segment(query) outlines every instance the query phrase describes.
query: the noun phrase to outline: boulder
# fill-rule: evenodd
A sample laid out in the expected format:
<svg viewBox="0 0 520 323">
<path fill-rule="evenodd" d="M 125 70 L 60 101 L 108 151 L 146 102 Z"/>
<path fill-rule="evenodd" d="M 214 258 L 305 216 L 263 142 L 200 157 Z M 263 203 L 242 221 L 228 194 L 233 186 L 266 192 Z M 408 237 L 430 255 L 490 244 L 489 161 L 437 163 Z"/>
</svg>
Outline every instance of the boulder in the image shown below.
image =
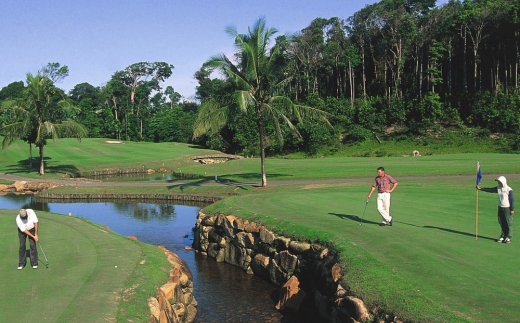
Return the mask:
<svg viewBox="0 0 520 323">
<path fill-rule="evenodd" d="M 296 276 L 292 276 L 284 285 L 280 293 L 279 300 L 275 307 L 277 310 L 284 311 L 288 311 L 292 313 L 297 313 L 306 295 L 306 293 L 298 287 L 300 283 Z"/>
<path fill-rule="evenodd" d="M 16 182 L 12 184 L 12 187 L 14 187 L 16 192 L 23 192 L 25 190 L 25 186 L 26 182 L 24 181 L 14 181 Z"/>
<path fill-rule="evenodd" d="M 265 243 L 269 244 L 273 242 L 275 238 L 275 237 L 274 233 L 268 230 L 263 226 L 260 228 L 259 235 L 260 233 L 260 240 Z"/>
<path fill-rule="evenodd" d="M 255 274 L 261 277 L 266 279 L 269 278 L 269 269 L 270 257 L 260 253 L 257 253 L 252 260 L 251 264 L 251 268 Z"/>
<path fill-rule="evenodd" d="M 291 254 L 286 250 L 279 252 L 280 261 L 280 265 L 281 267 L 286 273 L 291 274 L 295 271 L 296 268 L 298 263 L 298 259 L 297 256 Z"/>
</svg>

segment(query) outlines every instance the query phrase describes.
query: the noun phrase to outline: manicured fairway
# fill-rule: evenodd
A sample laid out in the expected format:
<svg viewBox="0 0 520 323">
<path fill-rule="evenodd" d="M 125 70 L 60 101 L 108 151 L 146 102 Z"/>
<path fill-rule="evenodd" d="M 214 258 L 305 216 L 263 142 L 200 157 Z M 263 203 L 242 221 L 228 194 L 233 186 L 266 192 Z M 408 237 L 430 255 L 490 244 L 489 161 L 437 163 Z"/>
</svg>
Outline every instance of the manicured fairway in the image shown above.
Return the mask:
<svg viewBox="0 0 520 323">
<path fill-rule="evenodd" d="M 108 167 L 135 167 L 148 160 L 155 166 L 162 165 L 172 170 L 207 176 L 191 185 L 171 183 L 153 189 L 137 184 L 126 192 L 146 194 L 168 192 L 210 195 L 211 189 L 197 184 L 213 182 L 213 176 L 217 175 L 227 198 L 205 209 L 205 213 L 220 212 L 259 220 L 278 232 L 314 241 L 332 242 L 346 265 L 343 284 L 372 307 L 381 306 L 383 311 L 414 322 L 518 322 L 518 300 L 520 296 L 520 239 L 516 234 L 511 245 L 495 243 L 501 232 L 496 218 L 497 194 L 479 193 L 478 241 L 475 236 L 477 195 L 475 190 L 476 160 L 480 161 L 484 175 L 482 187 L 495 186 L 493 179 L 500 174 L 508 176 L 509 183 L 520 198 L 520 155 L 483 153 L 380 158 L 344 157 L 305 159 L 268 159 L 266 163 L 268 184 L 285 181 L 265 188 L 254 187 L 260 180 L 260 162 L 257 157 L 209 165 L 196 164 L 188 157 L 208 153 L 182 144 L 121 143 L 114 148 L 103 139 L 93 139 L 77 144 L 70 140 L 46 146 L 48 164 L 53 172 L 45 178 L 60 178 L 65 170 L 98 170 Z M 392 198 L 392 212 L 396 220 L 394 227 L 380 227 L 374 195 L 368 206 L 362 226 L 360 220 L 365 204 L 365 199 L 378 166 L 384 166 L 400 183 Z M 27 148 L 20 144 L 14 152 L 0 156 L 0 171 L 35 177 L 35 173 L 24 170 Z M 80 276 L 88 281 L 93 274 L 107 274 L 102 270 L 110 257 L 102 258 L 105 250 L 96 239 L 91 248 L 102 248 L 94 262 L 81 265 Z M 88 239 L 75 234 L 65 237 L 56 231 L 55 236 L 67 242 L 54 247 L 67 246 L 72 239 L 73 247 L 86 253 L 93 252 L 79 242 Z M 11 253 L 15 259 L 7 265 L 3 256 L 0 269 L 10 273 L 16 265 L 16 238 L 6 236 L 5 240 L 14 242 Z M 83 259 L 68 246 L 61 261 L 69 267 Z M 73 291 L 67 295 L 71 308 L 78 307 L 78 296 L 84 287 L 72 285 Z M 104 192 L 105 187 L 75 187 L 75 193 Z M 72 315 L 68 306 L 57 314 L 59 319 Z M 130 287 L 135 279 L 131 276 L 125 283 Z M 16 234 L 9 221 L 9 234 Z M 42 236 L 42 244 L 47 250 L 47 241 Z M 28 290 L 27 279 L 20 283 Z M 4 311 L 9 305 L 1 304 L 0 311 Z M 31 277 L 27 269 L 21 274 Z M 51 264 L 55 257 L 49 251 Z M 307 179 L 308 185 L 297 182 Z M 110 191 L 124 188 L 110 187 Z"/>
<path fill-rule="evenodd" d="M 221 211 L 258 219 L 279 231 L 287 234 L 334 242 L 348 265 L 345 277 L 354 294 L 359 295 L 370 304 L 387 303 L 390 310 L 400 317 L 429 322 L 518 322 L 518 301 L 520 297 L 520 240 L 516 237 L 510 245 L 496 243 L 495 239 L 501 234 L 496 217 L 497 195 L 479 192 L 479 237 L 476 241 L 476 198 L 475 181 L 466 177 L 437 180 L 402 180 L 392 197 L 392 212 L 395 218 L 393 227 L 379 227 L 380 217 L 377 212 L 375 196 L 370 200 L 363 224 L 359 224 L 371 182 L 327 185 L 311 185 L 288 188 L 284 187 L 283 195 L 277 188 L 266 189 L 264 193 L 228 199 L 206 208 L 206 212 Z M 509 184 L 520 191 L 520 180 L 512 179 Z M 495 182 L 486 177 L 482 186 L 493 186 Z"/>
<path fill-rule="evenodd" d="M 151 248 L 165 261 L 156 268 L 165 274 L 154 283 L 159 285 L 166 281 L 169 268 L 163 253 L 156 247 L 133 241 L 112 232 L 103 227 L 88 223 L 82 219 L 43 212 L 38 212 L 40 223 L 40 242 L 49 261 L 48 269 L 44 264 L 45 259 L 40 251 L 39 257 L 40 263 L 39 268 L 35 270 L 28 266 L 21 270 L 17 270 L 18 258 L 18 240 L 14 218 L 17 211 L 7 210 L 0 210 L 0 231 L 2 239 L 0 250 L 0 269 L 2 276 L 0 283 L 0 322 L 116 322 L 123 298 L 132 300 L 132 295 L 125 295 L 130 290 L 134 291 L 145 288 L 149 293 L 154 291 L 154 284 L 147 286 L 139 286 L 142 282 L 134 279 L 141 260 L 146 260 L 147 249 Z M 133 317 L 138 321 L 145 321 L 149 316 L 145 298 L 137 301 L 141 316 Z"/>
</svg>

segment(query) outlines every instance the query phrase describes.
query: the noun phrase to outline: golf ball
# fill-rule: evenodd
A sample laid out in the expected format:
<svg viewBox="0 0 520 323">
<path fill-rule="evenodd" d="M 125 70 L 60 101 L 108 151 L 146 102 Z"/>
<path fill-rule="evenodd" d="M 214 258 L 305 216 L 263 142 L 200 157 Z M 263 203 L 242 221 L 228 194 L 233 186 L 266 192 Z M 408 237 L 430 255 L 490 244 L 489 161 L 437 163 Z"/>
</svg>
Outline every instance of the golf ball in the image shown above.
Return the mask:
<svg viewBox="0 0 520 323">
<path fill-rule="evenodd" d="M 117 268 L 117 265 L 114 267 Z"/>
</svg>

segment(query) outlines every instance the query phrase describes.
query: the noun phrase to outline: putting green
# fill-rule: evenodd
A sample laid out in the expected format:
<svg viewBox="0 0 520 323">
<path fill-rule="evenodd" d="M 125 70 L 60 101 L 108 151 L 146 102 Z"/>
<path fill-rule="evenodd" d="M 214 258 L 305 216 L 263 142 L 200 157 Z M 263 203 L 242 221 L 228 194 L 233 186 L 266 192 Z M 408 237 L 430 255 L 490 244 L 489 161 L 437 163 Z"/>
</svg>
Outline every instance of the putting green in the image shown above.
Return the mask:
<svg viewBox="0 0 520 323">
<path fill-rule="evenodd" d="M 37 211 L 40 223 L 39 237 L 41 245 L 49 261 L 49 267 L 45 267 L 45 259 L 39 248 L 39 267 L 35 270 L 28 266 L 21 270 L 17 270 L 18 258 L 18 240 L 15 222 L 16 210 L 0 210 L 0 235 L 3 243 L 0 249 L 0 270 L 3 274 L 0 283 L 0 313 L 2 322 L 115 322 L 118 308 L 126 282 L 137 266 L 142 255 L 142 243 L 130 240 L 107 229 L 78 218 Z"/>
<path fill-rule="evenodd" d="M 497 220 L 497 194 L 479 193 L 478 241 L 476 237 L 476 201 L 475 178 L 403 179 L 396 177 L 400 184 L 392 195 L 391 213 L 395 216 L 393 227 L 379 227 L 381 218 L 376 209 L 376 196 L 371 197 L 361 225 L 360 220 L 364 210 L 371 182 L 349 182 L 324 185 L 306 185 L 278 188 L 267 188 L 254 195 L 227 198 L 205 208 L 204 212 L 231 214 L 262 222 L 282 234 L 306 237 L 311 240 L 331 241 L 342 255 L 346 265 L 345 284 L 356 295 L 372 306 L 382 305 L 402 319 L 408 319 L 413 322 L 517 322 L 519 293 L 518 270 L 520 263 L 519 232 L 516 227 L 512 245 L 495 243 L 501 232 Z M 520 179 L 512 178 L 508 183 L 520 191 Z M 487 175 L 482 187 L 497 185 Z"/>
</svg>

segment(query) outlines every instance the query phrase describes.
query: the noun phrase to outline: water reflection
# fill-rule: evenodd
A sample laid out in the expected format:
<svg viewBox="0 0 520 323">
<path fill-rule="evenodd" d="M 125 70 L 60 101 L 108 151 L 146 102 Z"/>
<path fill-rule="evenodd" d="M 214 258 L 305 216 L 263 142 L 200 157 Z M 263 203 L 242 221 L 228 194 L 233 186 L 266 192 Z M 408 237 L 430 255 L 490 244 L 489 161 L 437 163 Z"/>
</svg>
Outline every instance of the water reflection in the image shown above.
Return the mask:
<svg viewBox="0 0 520 323">
<path fill-rule="evenodd" d="M 193 274 L 196 299 L 199 305 L 196 323 L 219 322 L 231 322 L 236 323 L 247 322 L 296 323 L 319 322 L 311 315 L 302 315 L 305 317 L 288 317 L 282 315 L 274 309 L 278 289 L 273 285 L 255 276 L 246 274 L 239 268 L 202 257 L 193 251 L 186 251 L 184 246 L 191 246 L 193 239 L 192 229 L 195 224 L 197 212 L 202 205 L 174 205 L 158 201 L 80 201 L 76 202 L 39 199 L 32 196 L 8 194 L 0 197 L 0 208 L 11 209 L 27 208 L 67 215 L 68 213 L 108 227 L 112 230 L 124 236 L 133 235 L 143 242 L 156 245 L 160 244 L 179 255 L 187 264 Z M 44 223 L 41 227 L 42 238 L 45 230 Z M 17 212 L 13 211 L 13 220 Z"/>
</svg>

